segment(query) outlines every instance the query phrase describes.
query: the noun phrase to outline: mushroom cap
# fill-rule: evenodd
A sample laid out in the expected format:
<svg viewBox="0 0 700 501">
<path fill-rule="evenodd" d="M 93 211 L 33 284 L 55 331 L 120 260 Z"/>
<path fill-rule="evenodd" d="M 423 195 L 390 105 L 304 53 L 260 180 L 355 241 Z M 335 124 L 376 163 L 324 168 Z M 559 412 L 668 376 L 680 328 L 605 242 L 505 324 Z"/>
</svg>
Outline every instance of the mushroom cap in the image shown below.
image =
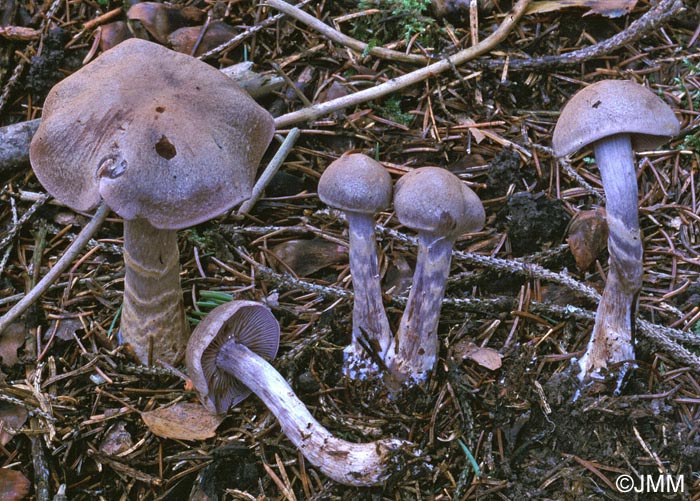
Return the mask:
<svg viewBox="0 0 700 501">
<path fill-rule="evenodd" d="M 114 212 L 126 219 L 144 218 L 159 229 L 179 229 L 207 221 L 250 197 L 258 164 L 274 133 L 274 123 L 271 115 L 221 72 L 191 57 L 140 39 L 129 39 L 118 45 L 53 87 L 45 101 L 42 121 L 30 145 L 30 160 L 39 182 L 60 202 L 77 210 L 91 210 L 103 198 Z"/>
<path fill-rule="evenodd" d="M 630 80 L 603 80 L 585 87 L 576 93 L 563 108 L 553 133 L 553 145 L 555 153 L 558 157 L 566 156 L 600 139 L 617 134 L 631 134 L 633 146 L 636 150 L 654 149 L 679 133 L 679 122 L 670 107 L 649 89 Z"/>
<path fill-rule="evenodd" d="M 417 231 L 439 234 L 452 238 L 467 232 L 477 231 L 482 228 L 485 222 L 485 210 L 478 196 L 455 175 L 442 168 L 436 167 L 422 167 L 407 173 L 396 183 L 394 201 L 394 206 L 397 217 L 402 224 Z"/>
<path fill-rule="evenodd" d="M 342 156 L 326 167 L 318 183 L 318 195 L 321 200 L 328 205 L 344 211 L 373 214 L 388 207 L 391 201 L 392 187 L 392 182 L 390 174 L 381 164 L 364 154 L 357 153 Z"/>
<path fill-rule="evenodd" d="M 221 346 L 232 339 L 264 358 L 274 359 L 278 350 L 280 335 L 279 323 L 268 308 L 257 302 L 240 300 L 229 302 L 215 308 L 194 329 L 187 346 L 186 361 L 190 378 L 202 404 L 210 411 L 219 414 L 224 413 L 250 395 L 251 391 L 234 377 L 217 367 L 216 360 Z"/>
</svg>

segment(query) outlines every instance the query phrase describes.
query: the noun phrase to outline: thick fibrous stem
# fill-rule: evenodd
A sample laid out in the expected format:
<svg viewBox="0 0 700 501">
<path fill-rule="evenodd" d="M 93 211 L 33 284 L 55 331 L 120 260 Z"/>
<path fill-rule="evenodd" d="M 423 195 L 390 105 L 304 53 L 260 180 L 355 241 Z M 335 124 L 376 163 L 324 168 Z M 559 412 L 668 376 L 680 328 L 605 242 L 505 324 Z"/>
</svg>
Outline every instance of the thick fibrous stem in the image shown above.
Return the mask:
<svg viewBox="0 0 700 501">
<path fill-rule="evenodd" d="M 395 340 L 389 354 L 389 367 L 393 377 L 400 381 L 418 382 L 424 380 L 432 369 L 436 360 L 438 344 L 437 332 L 443 297 L 450 268 L 452 250 L 454 242 L 453 238 L 422 232 L 418 236 L 418 251 L 413 283 Z"/>
<path fill-rule="evenodd" d="M 349 228 L 349 257 L 354 293 L 352 343 L 345 349 L 345 367 L 347 375 L 352 378 L 361 377 L 364 367 L 376 373 L 377 367 L 368 357 L 363 345 L 367 344 L 379 358 L 383 360 L 391 342 L 391 331 L 383 304 L 374 226 L 374 218 L 370 215 L 353 212 L 346 212 Z"/>
<path fill-rule="evenodd" d="M 171 364 L 177 363 L 183 355 L 189 334 L 189 328 L 185 318 L 182 292 L 180 288 L 179 269 L 179 254 L 176 231 L 156 229 L 144 219 L 136 219 L 130 221 L 124 220 L 124 251 L 125 267 L 124 298 L 120 329 L 123 340 L 130 344 L 139 359 L 142 363 L 149 364 L 159 359 Z"/>
<path fill-rule="evenodd" d="M 630 135 L 620 134 L 595 142 L 595 155 L 601 174 L 606 197 L 607 220 L 609 229 L 608 248 L 610 257 L 607 281 L 596 315 L 592 336 L 586 352 L 579 363 L 582 369 L 581 378 L 596 372 L 607 365 L 634 359 L 633 337 L 634 317 L 638 295 L 642 285 L 642 257 L 643 251 L 638 220 L 638 199 L 636 173 Z"/>
<path fill-rule="evenodd" d="M 266 361 L 244 346 L 234 341 L 230 341 L 223 345 L 217 357 L 217 366 L 238 379 L 260 398 L 268 408 L 279 420 L 282 431 L 301 452 L 309 462 L 333 480 L 346 485 L 361 486 L 375 485 L 386 480 L 391 475 L 390 462 L 395 452 L 406 443 L 395 439 L 388 439 L 362 444 L 351 443 L 335 437 L 317 421 L 298 398 L 284 378 Z"/>
</svg>

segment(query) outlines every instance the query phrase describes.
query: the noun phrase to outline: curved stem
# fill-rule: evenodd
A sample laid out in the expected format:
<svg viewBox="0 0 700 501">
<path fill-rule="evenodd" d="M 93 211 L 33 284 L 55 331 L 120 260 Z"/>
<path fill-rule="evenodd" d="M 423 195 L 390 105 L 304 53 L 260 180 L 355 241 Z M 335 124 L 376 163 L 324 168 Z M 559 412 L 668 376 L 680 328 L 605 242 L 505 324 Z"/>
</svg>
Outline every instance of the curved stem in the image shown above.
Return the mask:
<svg viewBox="0 0 700 501">
<path fill-rule="evenodd" d="M 634 359 L 633 334 L 637 298 L 642 285 L 643 266 L 642 261 L 643 250 L 638 219 L 638 195 L 635 166 L 630 136 L 623 133 L 600 141 L 594 145 L 596 160 L 599 167 L 606 196 L 606 208 L 609 231 L 608 245 L 609 255 L 609 270 L 604 291 L 599 304 L 592 334 L 587 350 L 580 362 L 582 370 L 581 379 L 611 364 Z"/>
<path fill-rule="evenodd" d="M 391 460 L 394 454 L 405 442 L 394 439 L 386 439 L 363 444 L 352 443 L 336 438 L 313 417 L 283 377 L 266 361 L 244 346 L 232 340 L 223 345 L 217 357 L 217 367 L 235 377 L 255 393 L 278 419 L 283 432 L 302 453 L 307 460 L 330 478 L 342 484 L 357 486 L 366 486 L 375 485 L 384 481 L 391 475 Z"/>
<path fill-rule="evenodd" d="M 389 367 L 393 377 L 400 381 L 419 382 L 425 379 L 434 366 L 437 355 L 438 341 L 437 332 L 442 302 L 449 273 L 454 239 L 425 233 L 418 233 L 418 253 L 413 283 L 394 343 L 389 353 Z"/>
<path fill-rule="evenodd" d="M 189 334 L 189 327 L 185 318 L 182 292 L 180 288 L 179 267 L 179 252 L 177 244 L 177 232 L 173 230 L 161 230 L 154 227 L 144 219 L 124 220 L 124 255 L 125 265 L 124 300 L 120 328 L 123 340 L 130 345 L 141 362 L 150 366 L 157 358 L 172 365 L 177 363 L 183 355 Z"/>
<path fill-rule="evenodd" d="M 383 360 L 391 342 L 392 334 L 383 304 L 380 278 L 379 273 L 374 218 L 365 214 L 346 212 L 349 228 L 349 257 L 354 293 L 352 335 L 352 342 L 345 352 L 345 367 L 347 375 L 352 378 L 362 378 L 366 369 L 377 373 L 377 366 L 369 360 L 363 344 L 369 345 L 374 354 Z"/>
</svg>

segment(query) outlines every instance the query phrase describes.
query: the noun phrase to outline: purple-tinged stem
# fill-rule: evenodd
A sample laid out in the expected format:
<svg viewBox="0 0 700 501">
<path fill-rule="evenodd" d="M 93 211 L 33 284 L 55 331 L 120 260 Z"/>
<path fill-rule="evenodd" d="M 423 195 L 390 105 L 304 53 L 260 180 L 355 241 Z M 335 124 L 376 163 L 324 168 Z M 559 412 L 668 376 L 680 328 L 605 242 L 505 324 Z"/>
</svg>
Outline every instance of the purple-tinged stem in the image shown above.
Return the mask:
<svg viewBox="0 0 700 501">
<path fill-rule="evenodd" d="M 345 212 L 349 227 L 349 258 L 354 292 L 352 341 L 345 351 L 345 371 L 347 376 L 354 379 L 360 379 L 378 372 L 378 368 L 362 345 L 366 343 L 380 360 L 384 359 L 393 338 L 383 303 L 375 234 L 375 221 L 373 216 L 349 211 Z"/>
<path fill-rule="evenodd" d="M 579 362 L 582 370 L 580 379 L 593 375 L 612 364 L 635 359 L 633 343 L 634 319 L 639 291 L 642 285 L 643 265 L 642 261 L 643 251 L 638 219 L 638 194 L 635 165 L 630 135 L 620 134 L 596 142 L 594 146 L 596 160 L 599 167 L 606 196 L 606 208 L 609 231 L 608 245 L 609 257 L 609 270 L 604 291 L 596 315 L 592 335 L 585 354 Z"/>
<path fill-rule="evenodd" d="M 183 357 L 190 331 L 184 313 L 183 295 L 180 286 L 179 250 L 177 244 L 177 232 L 173 230 L 163 230 L 155 228 L 144 219 L 124 220 L 124 254 L 125 266 L 124 299 L 121 317 L 120 330 L 124 342 L 129 343 L 140 361 L 145 364 L 152 364 L 157 358 L 174 365 Z"/>
<path fill-rule="evenodd" d="M 418 236 L 418 251 L 413 283 L 395 340 L 388 357 L 388 364 L 392 377 L 399 382 L 417 383 L 424 380 L 435 365 L 438 346 L 437 332 L 443 298 L 449 273 L 454 239 L 422 232 Z"/>
<path fill-rule="evenodd" d="M 301 452 L 311 464 L 318 468 L 327 476 L 339 483 L 356 486 L 372 486 L 383 482 L 392 474 L 391 457 L 405 442 L 395 439 L 384 439 L 374 442 L 358 444 L 349 442 L 336 438 L 313 417 L 303 403 L 298 398 L 285 379 L 266 361 L 241 344 L 231 341 L 223 345 L 217 357 L 217 366 L 239 380 L 258 396 L 279 421 L 282 431 Z"/>
</svg>

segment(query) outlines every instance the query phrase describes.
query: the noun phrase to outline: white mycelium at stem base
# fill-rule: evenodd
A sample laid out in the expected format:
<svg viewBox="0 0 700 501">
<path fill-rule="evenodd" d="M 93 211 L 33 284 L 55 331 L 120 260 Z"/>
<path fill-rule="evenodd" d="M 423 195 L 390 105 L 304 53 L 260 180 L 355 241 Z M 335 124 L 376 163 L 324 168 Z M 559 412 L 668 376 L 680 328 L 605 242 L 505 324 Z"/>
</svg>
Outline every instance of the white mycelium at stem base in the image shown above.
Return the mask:
<svg viewBox="0 0 700 501">
<path fill-rule="evenodd" d="M 445 169 L 430 167 L 416 169 L 403 176 L 396 185 L 394 205 L 399 222 L 418 231 L 418 252 L 412 286 L 397 334 L 387 356 L 387 365 L 393 382 L 413 384 L 424 380 L 436 362 L 438 342 L 437 332 L 441 308 L 451 261 L 452 249 L 456 238 L 463 233 L 480 229 L 485 221 L 484 208 L 476 194 L 461 182 L 459 178 Z"/>
<path fill-rule="evenodd" d="M 393 438 L 362 444 L 348 442 L 335 437 L 312 416 L 284 379 L 265 358 L 273 359 L 276 354 L 280 335 L 279 324 L 269 310 L 258 303 L 247 301 L 234 301 L 215 308 L 204 318 L 193 332 L 188 344 L 186 356 L 189 375 L 203 405 L 213 413 L 224 413 L 249 395 L 252 390 L 278 419 L 282 430 L 309 462 L 335 481 L 348 485 L 363 486 L 375 485 L 387 479 L 392 473 L 394 455 L 405 442 Z"/>
<path fill-rule="evenodd" d="M 418 251 L 413 281 L 407 302 L 396 337 L 396 354 L 389 357 L 391 371 L 398 374 L 398 381 L 407 379 L 418 382 L 424 380 L 435 364 L 438 347 L 437 331 L 442 303 L 450 267 L 454 238 L 421 232 L 418 236 Z"/>
<path fill-rule="evenodd" d="M 610 365 L 635 358 L 633 342 L 634 320 L 637 298 L 642 284 L 643 250 L 638 219 L 638 193 L 633 150 L 642 151 L 656 148 L 679 133 L 679 123 L 672 110 L 659 96 L 633 81 L 621 80 L 603 80 L 590 85 L 577 92 L 564 107 L 557 122 L 552 138 L 555 154 L 559 157 L 569 155 L 588 145 L 593 145 L 606 197 L 607 222 L 609 229 L 608 247 L 610 258 L 605 288 L 597 311 L 592 336 L 586 352 L 580 361 L 582 380 L 590 376 L 596 376 Z"/>
<path fill-rule="evenodd" d="M 349 229 L 349 259 L 354 289 L 353 318 L 353 332 L 352 343 L 345 350 L 345 363 L 349 378 L 359 377 L 363 368 L 376 366 L 369 358 L 363 345 L 367 344 L 378 357 L 383 360 L 391 341 L 390 328 L 383 304 L 376 245 L 374 217 L 354 212 L 346 212 Z"/>
<path fill-rule="evenodd" d="M 610 258 L 605 288 L 597 312 L 592 335 L 585 354 L 579 361 L 583 376 L 592 374 L 608 365 L 634 359 L 633 335 L 634 317 L 638 295 L 642 285 L 643 268 L 642 263 L 643 250 L 638 220 L 638 195 L 635 165 L 630 135 L 620 134 L 597 141 L 594 145 L 596 161 L 600 170 L 606 197 L 607 222 L 609 229 L 608 247 Z"/>
<path fill-rule="evenodd" d="M 364 154 L 351 154 L 342 156 L 327 167 L 319 180 L 318 194 L 323 202 L 344 212 L 348 222 L 350 267 L 354 293 L 352 324 L 352 341 L 344 351 L 344 373 L 352 379 L 361 379 L 378 373 L 378 366 L 367 351 L 366 347 L 380 360 L 384 359 L 391 342 L 391 330 L 383 305 L 375 232 L 375 213 L 386 208 L 390 204 L 392 188 L 390 175 L 382 165 Z"/>
</svg>

